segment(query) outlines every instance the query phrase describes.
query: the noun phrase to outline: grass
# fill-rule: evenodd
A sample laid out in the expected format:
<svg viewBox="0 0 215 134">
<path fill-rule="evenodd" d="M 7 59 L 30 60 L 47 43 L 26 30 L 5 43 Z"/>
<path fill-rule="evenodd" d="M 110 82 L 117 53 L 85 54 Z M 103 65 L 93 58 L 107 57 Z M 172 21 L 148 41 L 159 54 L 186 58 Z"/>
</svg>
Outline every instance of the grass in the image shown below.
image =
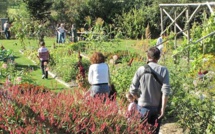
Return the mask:
<svg viewBox="0 0 215 134">
<path fill-rule="evenodd" d="M 15 57 L 16 55 L 15 62 L 17 63 L 16 67 L 20 69 L 25 68 L 34 68 L 34 71 L 31 72 L 30 76 L 33 82 L 38 85 L 43 85 L 46 87 L 48 87 L 53 90 L 57 90 L 58 91 L 66 88 L 65 86 L 59 83 L 54 79 L 49 76 L 49 79 L 42 79 L 41 77 L 42 75 L 39 65 L 35 65 L 32 61 L 20 53 L 20 50 L 24 49 L 24 46 L 18 41 L 20 40 L 0 40 L 0 46 L 3 45 L 6 49 L 10 49 L 13 50 Z M 145 49 L 149 46 L 149 42 L 147 42 L 147 40 L 121 40 L 110 43 L 111 42 L 105 43 L 102 44 L 105 45 L 99 48 L 109 48 L 104 50 L 105 51 L 113 52 L 115 50 L 123 50 L 140 53 L 143 53 Z M 38 40 L 25 40 L 25 48 L 28 49 L 34 49 L 35 51 L 39 48 L 38 44 Z M 45 38 L 46 46 L 51 52 L 53 44 L 56 40 L 53 36 L 53 38 L 49 37 L 50 38 Z"/>
<path fill-rule="evenodd" d="M 30 77 L 35 84 L 47 87 L 52 90 L 59 91 L 63 90 L 64 89 L 68 89 L 68 88 L 60 83 L 58 83 L 53 77 L 52 79 L 50 75 L 48 79 L 43 79 L 41 78 L 42 74 L 39 65 L 37 65 L 29 59 L 20 53 L 20 50 L 24 48 L 23 47 L 22 44 L 21 46 L 18 40 L 0 40 L 0 45 L 3 45 L 6 49 L 10 49 L 13 50 L 15 57 L 15 62 L 17 63 L 16 65 L 16 69 L 20 69 L 33 68 L 33 70 L 30 75 Z M 37 41 L 33 40 L 28 40 L 24 42 L 27 42 L 26 47 L 31 47 L 38 48 L 37 43 Z M 52 44 L 50 43 L 54 42 L 54 39 L 50 38 L 48 38 L 46 43 L 47 43 L 46 47 L 50 48 Z"/>
</svg>

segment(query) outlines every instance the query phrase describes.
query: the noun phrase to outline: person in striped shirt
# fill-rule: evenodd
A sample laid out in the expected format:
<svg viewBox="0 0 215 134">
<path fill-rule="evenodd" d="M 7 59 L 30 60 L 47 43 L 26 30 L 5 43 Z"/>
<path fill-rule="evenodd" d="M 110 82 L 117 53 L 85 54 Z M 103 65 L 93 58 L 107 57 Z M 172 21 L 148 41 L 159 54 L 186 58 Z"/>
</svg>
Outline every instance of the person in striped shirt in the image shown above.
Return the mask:
<svg viewBox="0 0 215 134">
<path fill-rule="evenodd" d="M 48 72 L 47 65 L 49 61 L 50 55 L 48 50 L 45 46 L 45 42 L 41 41 L 43 42 L 40 42 L 40 46 L 41 46 L 38 50 L 38 54 L 39 56 L 38 57 L 40 61 L 40 65 L 42 72 L 42 79 L 47 78 L 48 78 Z"/>
</svg>

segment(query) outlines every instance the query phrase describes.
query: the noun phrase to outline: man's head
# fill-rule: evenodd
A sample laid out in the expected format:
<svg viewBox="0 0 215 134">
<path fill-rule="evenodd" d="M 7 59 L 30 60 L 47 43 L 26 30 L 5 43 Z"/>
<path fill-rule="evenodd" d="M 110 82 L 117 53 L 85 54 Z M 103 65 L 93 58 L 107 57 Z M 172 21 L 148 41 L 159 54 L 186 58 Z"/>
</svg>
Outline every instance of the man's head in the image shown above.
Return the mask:
<svg viewBox="0 0 215 134">
<path fill-rule="evenodd" d="M 156 47 L 152 47 L 148 49 L 147 52 L 148 59 L 155 60 L 159 60 L 160 56 L 160 50 Z"/>
</svg>

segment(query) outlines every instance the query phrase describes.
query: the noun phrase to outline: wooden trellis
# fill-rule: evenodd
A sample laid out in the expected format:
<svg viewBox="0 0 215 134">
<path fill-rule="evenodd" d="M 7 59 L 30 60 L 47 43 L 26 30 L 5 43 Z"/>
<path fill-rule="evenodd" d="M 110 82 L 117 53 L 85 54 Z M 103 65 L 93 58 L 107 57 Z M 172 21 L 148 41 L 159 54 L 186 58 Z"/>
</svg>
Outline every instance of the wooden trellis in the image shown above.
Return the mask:
<svg viewBox="0 0 215 134">
<path fill-rule="evenodd" d="M 204 3 L 194 3 L 176 4 L 159 4 L 160 9 L 161 23 L 161 34 L 165 33 L 171 26 L 174 26 L 174 31 L 175 35 L 174 40 L 175 38 L 174 45 L 175 49 L 177 46 L 177 40 L 176 42 L 177 37 L 177 33 L 178 29 L 180 32 L 178 33 L 182 33 L 187 39 L 187 43 L 189 43 L 191 42 L 190 31 L 190 23 L 191 21 L 194 17 L 200 10 L 200 9 L 204 8 L 205 10 L 207 9 L 209 10 L 211 14 L 215 14 L 214 13 L 212 6 L 215 6 L 215 2 L 208 2 Z M 184 27 L 185 28 L 183 28 L 177 24 L 178 19 L 184 15 L 184 12 L 186 15 L 186 21 Z M 171 22 L 164 30 L 164 21 L 168 20 L 166 19 L 170 19 L 171 21 Z M 179 8 L 177 7 L 182 8 L 184 9 L 177 15 L 177 10 L 174 10 L 175 8 Z M 165 8 L 172 8 L 169 13 Z M 192 13 L 190 9 L 191 7 L 194 8 L 196 8 L 195 9 Z M 189 55 L 189 50 L 188 52 L 188 63 L 190 58 Z M 204 36 L 206 37 L 202 37 L 200 40 L 205 38 L 210 36 L 208 36 Z M 215 32 L 209 34 L 211 37 L 211 34 L 212 36 Z M 173 13 L 174 11 L 174 15 Z M 196 41 L 195 43 L 197 43 Z"/>
</svg>

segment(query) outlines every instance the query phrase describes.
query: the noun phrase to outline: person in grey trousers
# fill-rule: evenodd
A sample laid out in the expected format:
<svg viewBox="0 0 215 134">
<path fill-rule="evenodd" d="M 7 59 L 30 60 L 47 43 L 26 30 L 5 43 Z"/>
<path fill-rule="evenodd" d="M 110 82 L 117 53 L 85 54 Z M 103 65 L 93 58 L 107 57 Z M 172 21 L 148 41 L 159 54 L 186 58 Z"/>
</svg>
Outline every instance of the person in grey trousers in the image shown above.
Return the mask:
<svg viewBox="0 0 215 134">
<path fill-rule="evenodd" d="M 169 73 L 168 69 L 165 67 L 158 64 L 158 61 L 160 57 L 160 50 L 156 47 L 152 47 L 148 49 L 147 54 L 147 59 L 148 59 L 147 63 L 151 69 L 153 73 L 144 73 L 145 71 L 145 66 L 143 66 L 139 67 L 134 76 L 129 91 L 132 95 L 136 97 L 138 101 L 138 105 L 137 108 L 142 118 L 148 117 L 148 123 L 154 125 L 157 120 L 158 125 L 156 129 L 156 133 L 158 134 L 159 132 L 161 120 L 164 115 L 166 106 L 167 105 L 168 97 L 170 94 Z M 157 78 L 154 77 L 155 74 Z M 154 73 L 154 75 L 151 74 Z"/>
</svg>

